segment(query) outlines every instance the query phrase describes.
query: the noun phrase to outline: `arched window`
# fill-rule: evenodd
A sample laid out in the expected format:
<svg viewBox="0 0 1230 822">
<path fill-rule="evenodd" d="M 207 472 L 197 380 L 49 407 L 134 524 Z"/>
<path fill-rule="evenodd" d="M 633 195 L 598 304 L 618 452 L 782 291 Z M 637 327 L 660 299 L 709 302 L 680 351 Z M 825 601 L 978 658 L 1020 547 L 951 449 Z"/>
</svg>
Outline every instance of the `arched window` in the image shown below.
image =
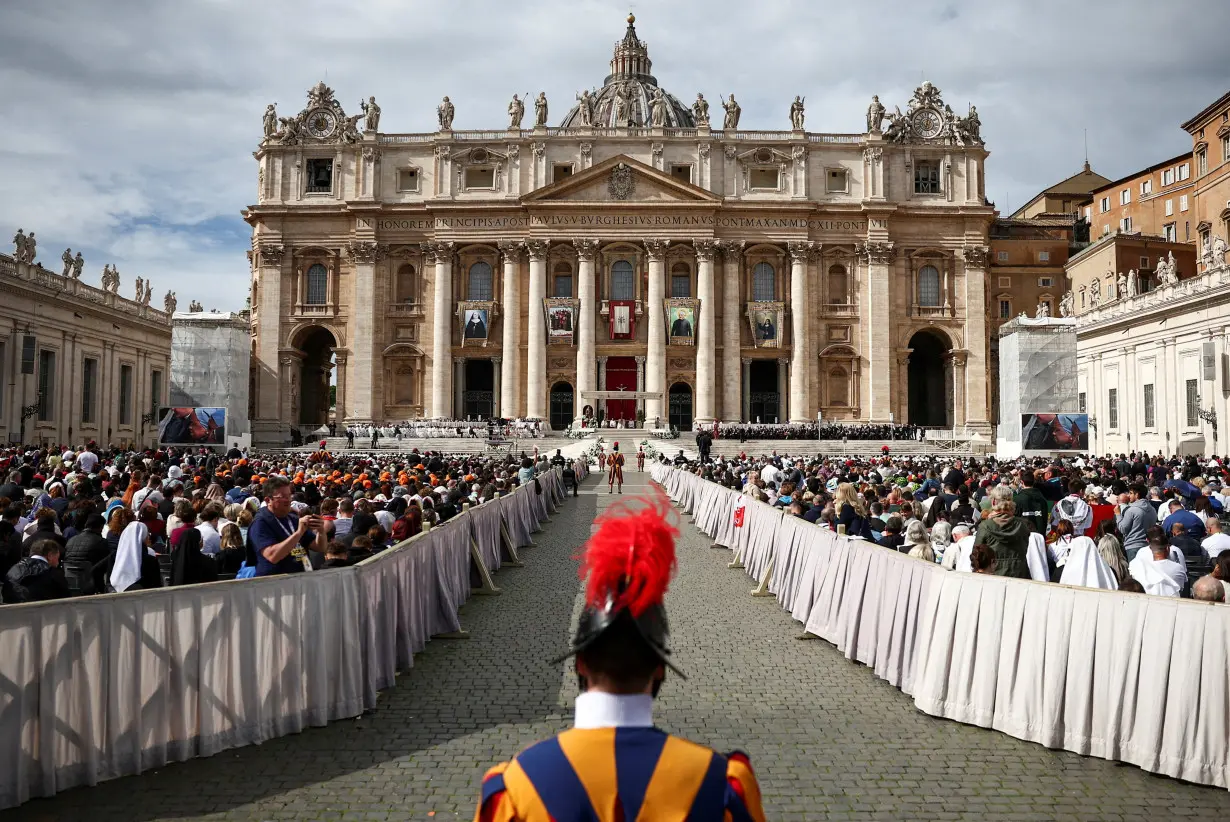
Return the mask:
<svg viewBox="0 0 1230 822">
<path fill-rule="evenodd" d="M 634 270 L 632 264 L 625 260 L 618 260 L 611 267 L 610 294 L 609 300 L 635 300 Z"/>
<path fill-rule="evenodd" d="M 396 281 L 396 299 L 398 303 L 413 304 L 418 302 L 417 295 L 416 271 L 414 266 L 410 264 L 404 264 L 398 269 Z"/>
<path fill-rule="evenodd" d="M 918 305 L 926 307 L 937 307 L 941 305 L 941 294 L 940 275 L 938 269 L 931 265 L 925 265 L 920 270 L 918 276 Z"/>
<path fill-rule="evenodd" d="M 844 305 L 849 303 L 849 287 L 846 269 L 841 265 L 832 265 L 828 273 L 828 300 L 831 305 Z"/>
<path fill-rule="evenodd" d="M 324 265 L 318 263 L 310 266 L 306 273 L 306 305 L 325 305 L 327 300 L 327 270 Z"/>
<path fill-rule="evenodd" d="M 671 276 L 670 298 L 691 298 L 691 281 L 690 270 L 687 264 L 683 262 L 678 262 L 672 267 Z"/>
<path fill-rule="evenodd" d="M 491 265 L 481 261 L 473 264 L 470 268 L 468 274 L 468 287 L 467 294 L 469 300 L 478 301 L 489 301 L 493 299 L 493 273 Z"/>
<path fill-rule="evenodd" d="M 556 298 L 573 298 L 573 285 L 572 268 L 570 264 L 566 262 L 560 262 L 555 265 L 553 276 L 553 283 L 552 296 Z"/>
<path fill-rule="evenodd" d="M 752 285 L 753 301 L 762 302 L 774 301 L 776 297 L 775 269 L 770 263 L 760 262 L 755 265 L 752 275 Z"/>
<path fill-rule="evenodd" d="M 833 367 L 828 374 L 828 382 L 829 404 L 833 406 L 849 406 L 849 380 L 847 372 L 842 367 Z"/>
</svg>

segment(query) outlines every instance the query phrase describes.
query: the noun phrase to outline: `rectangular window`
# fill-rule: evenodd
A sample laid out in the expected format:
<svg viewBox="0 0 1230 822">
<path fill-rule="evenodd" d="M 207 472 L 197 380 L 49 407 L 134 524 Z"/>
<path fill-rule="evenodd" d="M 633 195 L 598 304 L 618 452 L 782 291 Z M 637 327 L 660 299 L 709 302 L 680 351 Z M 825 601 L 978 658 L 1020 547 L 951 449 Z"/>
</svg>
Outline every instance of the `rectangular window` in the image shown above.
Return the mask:
<svg viewBox="0 0 1230 822">
<path fill-rule="evenodd" d="M 1008 300 L 999 300 L 999 318 L 1004 319 L 1010 319 L 1012 315 L 1011 308 L 1011 302 Z"/>
<path fill-rule="evenodd" d="M 752 190 L 777 190 L 779 187 L 779 172 L 777 168 L 754 168 L 749 170 L 749 185 Z"/>
<path fill-rule="evenodd" d="M 1174 204 L 1173 199 L 1167 199 L 1165 202 L 1165 216 L 1169 216 L 1173 215 L 1174 211 Z"/>
<path fill-rule="evenodd" d="M 1175 179 L 1175 171 L 1174 167 L 1169 169 L 1165 169 L 1162 173 L 1162 182 L 1163 186 L 1168 186 L 1173 184 Z"/>
<path fill-rule="evenodd" d="M 1171 223 L 1163 225 L 1163 235 L 1164 239 L 1170 242 L 1177 242 L 1177 238 L 1176 223 Z"/>
<path fill-rule="evenodd" d="M 1222 135 L 1221 141 L 1222 163 L 1230 161 L 1230 134 Z"/>
<path fill-rule="evenodd" d="M 1087 222 L 1091 219 L 1091 208 L 1088 206 L 1086 206 L 1083 211 L 1084 217 Z"/>
<path fill-rule="evenodd" d="M 557 298 L 572 298 L 573 294 L 572 277 L 569 273 L 569 275 L 556 275 L 554 282 L 554 292 L 553 296 Z"/>
<path fill-rule="evenodd" d="M 132 400 L 133 378 L 133 368 L 129 365 L 121 365 L 120 372 L 119 401 L 119 425 L 132 425 Z"/>
<path fill-rule="evenodd" d="M 332 193 L 333 187 L 333 160 L 324 158 L 309 158 L 306 162 L 306 185 L 305 189 L 307 193 Z"/>
<path fill-rule="evenodd" d="M 1110 201 L 1109 197 L 1103 197 L 1100 201 L 1100 213 L 1105 213 L 1109 211 L 1110 207 Z"/>
<path fill-rule="evenodd" d="M 671 275 L 671 292 L 670 296 L 673 298 L 691 298 L 690 285 L 690 275 L 682 274 L 684 275 Z"/>
<path fill-rule="evenodd" d="M 1188 379 L 1185 384 L 1186 394 L 1186 423 L 1188 428 L 1194 428 L 1198 426 L 1199 420 L 1199 404 L 1198 381 L 1195 379 Z"/>
<path fill-rule="evenodd" d="M 154 412 L 162 402 L 162 379 L 163 373 L 159 370 L 151 370 L 151 385 L 150 412 Z"/>
<path fill-rule="evenodd" d="M 468 189 L 494 189 L 494 167 L 469 167 L 465 169 L 465 187 Z"/>
<path fill-rule="evenodd" d="M 826 188 L 829 193 L 844 193 L 848 191 L 848 174 L 846 169 L 828 169 L 826 176 Z"/>
<path fill-rule="evenodd" d="M 55 368 L 56 352 L 44 350 L 39 352 L 38 375 L 38 421 L 49 421 L 53 419 L 53 411 L 55 404 L 55 383 L 56 379 Z"/>
<path fill-rule="evenodd" d="M 1207 151 L 1203 150 L 1196 154 L 1196 163 L 1197 167 L 1196 172 L 1198 176 L 1203 175 L 1207 173 Z"/>
<path fill-rule="evenodd" d="M 926 194 L 937 194 L 941 193 L 939 182 L 939 163 L 918 161 L 915 165 L 914 188 L 915 193 Z"/>
<path fill-rule="evenodd" d="M 1125 205 L 1130 204 L 1131 200 L 1131 193 L 1130 189 L 1125 189 L 1121 191 L 1119 201 L 1121 205 Z"/>
<path fill-rule="evenodd" d="M 1150 195 L 1152 192 L 1152 180 L 1146 180 L 1141 182 L 1140 187 L 1142 196 Z"/>
<path fill-rule="evenodd" d="M 1149 268 L 1149 256 L 1140 256 L 1139 261 L 1139 268 L 1144 269 Z"/>
<path fill-rule="evenodd" d="M 1120 220 L 1120 230 L 1123 232 L 1132 232 L 1132 220 L 1130 216 L 1126 216 Z"/>
<path fill-rule="evenodd" d="M 417 169 L 411 168 L 409 169 L 400 169 L 398 173 L 398 190 L 404 192 L 417 192 L 419 189 L 419 174 Z"/>
<path fill-rule="evenodd" d="M 1108 425 L 1110 429 L 1118 429 L 1118 413 L 1117 388 L 1112 388 L 1108 390 Z"/>
<path fill-rule="evenodd" d="M 1053 278 L 1049 277 L 1043 277 L 1038 279 L 1039 287 L 1044 288 L 1053 288 Z"/>
<path fill-rule="evenodd" d="M 1078 413 L 1087 413 L 1087 396 L 1085 392 L 1078 392 Z"/>
<path fill-rule="evenodd" d="M 1179 207 L 1181 212 L 1186 212 L 1188 209 L 1188 195 L 1185 194 L 1180 196 L 1179 201 Z"/>
<path fill-rule="evenodd" d="M 1155 427 L 1155 415 L 1154 388 L 1154 384 L 1146 384 L 1143 386 L 1144 424 L 1144 428 L 1151 429 Z"/>
<path fill-rule="evenodd" d="M 1049 251 L 1039 251 L 1038 256 L 1039 262 L 1049 262 L 1050 258 Z"/>
<path fill-rule="evenodd" d="M 671 176 L 685 183 L 692 183 L 692 166 L 689 164 L 672 164 L 670 170 Z"/>
<path fill-rule="evenodd" d="M 1104 224 L 1102 231 L 1102 235 L 1106 235 L 1110 233 L 1110 228 L 1109 224 Z"/>
<path fill-rule="evenodd" d="M 1011 287 L 1012 283 L 1011 277 L 1000 276 L 998 279 L 998 287 L 1003 288 Z"/>
<path fill-rule="evenodd" d="M 1178 169 L 1178 179 L 1181 181 L 1187 180 L 1190 175 L 1190 163 L 1183 163 Z"/>
<path fill-rule="evenodd" d="M 552 178 L 554 182 L 559 182 L 572 176 L 573 172 L 573 165 L 569 163 L 558 163 L 553 165 L 553 176 Z"/>
<path fill-rule="evenodd" d="M 1009 252 L 1001 250 L 997 252 L 997 261 L 1001 263 L 1006 263 L 1009 259 Z"/>
<path fill-rule="evenodd" d="M 82 395 L 81 424 L 89 424 L 95 422 L 95 415 L 99 360 L 92 358 L 85 358 L 83 362 L 82 377 Z"/>
</svg>

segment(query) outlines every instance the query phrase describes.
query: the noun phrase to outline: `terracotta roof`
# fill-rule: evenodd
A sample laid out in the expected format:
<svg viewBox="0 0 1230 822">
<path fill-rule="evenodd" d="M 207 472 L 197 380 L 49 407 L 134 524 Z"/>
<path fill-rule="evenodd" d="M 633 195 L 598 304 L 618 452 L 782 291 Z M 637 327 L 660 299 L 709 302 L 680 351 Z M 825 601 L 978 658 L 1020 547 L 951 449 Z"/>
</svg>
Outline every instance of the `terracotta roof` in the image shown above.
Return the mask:
<svg viewBox="0 0 1230 822">
<path fill-rule="evenodd" d="M 1087 162 L 1084 169 L 1080 172 L 1044 190 L 1041 194 L 1089 194 L 1096 189 L 1111 183 L 1109 179 L 1092 171 Z"/>
<path fill-rule="evenodd" d="M 1205 120 L 1218 109 L 1230 104 L 1230 92 L 1227 92 L 1193 117 L 1183 123 L 1181 127 L 1186 131 L 1191 132 L 1195 130 L 1201 122 Z"/>
</svg>

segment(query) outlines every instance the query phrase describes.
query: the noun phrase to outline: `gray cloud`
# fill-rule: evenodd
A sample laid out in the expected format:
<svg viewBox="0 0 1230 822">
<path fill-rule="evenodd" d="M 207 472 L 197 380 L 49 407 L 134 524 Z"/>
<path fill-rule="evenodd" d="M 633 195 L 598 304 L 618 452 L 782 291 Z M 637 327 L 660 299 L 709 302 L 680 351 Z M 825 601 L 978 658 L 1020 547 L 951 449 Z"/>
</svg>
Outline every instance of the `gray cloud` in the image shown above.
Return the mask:
<svg viewBox="0 0 1230 822">
<path fill-rule="evenodd" d="M 225 309 L 242 308 L 248 274 L 240 210 L 254 198 L 256 146 L 264 104 L 277 100 L 281 111 L 299 110 L 307 88 L 324 77 L 348 109 L 371 93 L 382 103 L 386 131 L 433 131 L 435 103 L 446 93 L 456 102 L 458 128 L 500 127 L 510 94 L 546 90 L 557 123 L 579 89 L 602 84 L 614 42 L 623 35 L 626 4 L 604 0 L 545 0 L 528 5 L 476 0 L 374 0 L 356 5 L 322 0 L 183 0 L 8 0 L 0 8 L 0 103 L 9 126 L 0 149 L 0 227 L 35 229 L 50 260 L 65 246 L 84 249 L 92 279 L 108 260 L 188 299 Z M 1152 0 L 1122 0 L 1113 7 L 1046 0 L 996 3 L 883 0 L 878 5 L 682 0 L 637 5 L 638 31 L 649 44 L 658 80 L 682 99 L 736 92 L 748 128 L 784 128 L 792 95 L 806 94 L 810 130 L 858 132 L 869 95 L 902 105 L 924 77 L 939 86 L 954 109 L 977 104 L 990 150 L 987 193 L 1001 208 L 1018 206 L 1038 190 L 1080 169 L 1086 128 L 1093 167 L 1112 179 L 1191 148 L 1180 124 L 1226 90 L 1224 34 L 1230 24 L 1230 5 L 1221 0 L 1175 0 L 1161 17 Z"/>
</svg>

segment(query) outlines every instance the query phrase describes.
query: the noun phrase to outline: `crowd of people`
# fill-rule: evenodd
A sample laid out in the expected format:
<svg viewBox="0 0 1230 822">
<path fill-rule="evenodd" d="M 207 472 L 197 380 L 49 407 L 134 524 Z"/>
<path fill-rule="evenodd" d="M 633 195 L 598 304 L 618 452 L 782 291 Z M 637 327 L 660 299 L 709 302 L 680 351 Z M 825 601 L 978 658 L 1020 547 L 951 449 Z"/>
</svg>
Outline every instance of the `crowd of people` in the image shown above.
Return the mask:
<svg viewBox="0 0 1230 822">
<path fill-rule="evenodd" d="M 461 438 L 479 438 L 483 437 L 504 439 L 545 437 L 545 424 L 541 420 L 490 418 L 479 420 L 416 420 L 378 425 L 357 425 L 348 427 L 345 432 L 349 448 L 354 448 L 356 442 L 370 442 L 373 448 L 378 446 L 380 440 L 400 441 L 404 439 Z"/>
<path fill-rule="evenodd" d="M 19 447 L 0 450 L 0 598 L 7 604 L 344 566 L 358 562 L 461 512 L 463 504 L 479 504 L 528 483 L 553 464 L 563 467 L 565 483 L 576 483 L 571 467 L 560 454 L 523 453 L 452 456 L 433 451 L 387 454 L 317 451 L 311 454 L 247 453 L 234 446 L 228 452 L 165 449 L 136 452 L 98 448 L 92 443 L 78 449 Z"/>
<path fill-rule="evenodd" d="M 992 574 L 1082 586 L 1219 602 L 1230 601 L 1230 471 L 1219 458 L 1169 457 L 1127 454 L 1097 459 L 939 460 L 930 458 L 886 456 L 871 460 L 742 456 L 712 461 L 689 461 L 681 451 L 671 460 L 675 465 L 823 527 L 937 563 L 952 571 Z"/>
<path fill-rule="evenodd" d="M 738 423 L 716 423 L 711 426 L 697 426 L 697 430 L 704 430 L 721 439 L 737 439 L 741 442 L 752 440 L 881 440 L 923 440 L 926 431 L 918 426 L 903 424 L 846 424 L 835 422 L 808 422 L 781 424 Z"/>
</svg>

